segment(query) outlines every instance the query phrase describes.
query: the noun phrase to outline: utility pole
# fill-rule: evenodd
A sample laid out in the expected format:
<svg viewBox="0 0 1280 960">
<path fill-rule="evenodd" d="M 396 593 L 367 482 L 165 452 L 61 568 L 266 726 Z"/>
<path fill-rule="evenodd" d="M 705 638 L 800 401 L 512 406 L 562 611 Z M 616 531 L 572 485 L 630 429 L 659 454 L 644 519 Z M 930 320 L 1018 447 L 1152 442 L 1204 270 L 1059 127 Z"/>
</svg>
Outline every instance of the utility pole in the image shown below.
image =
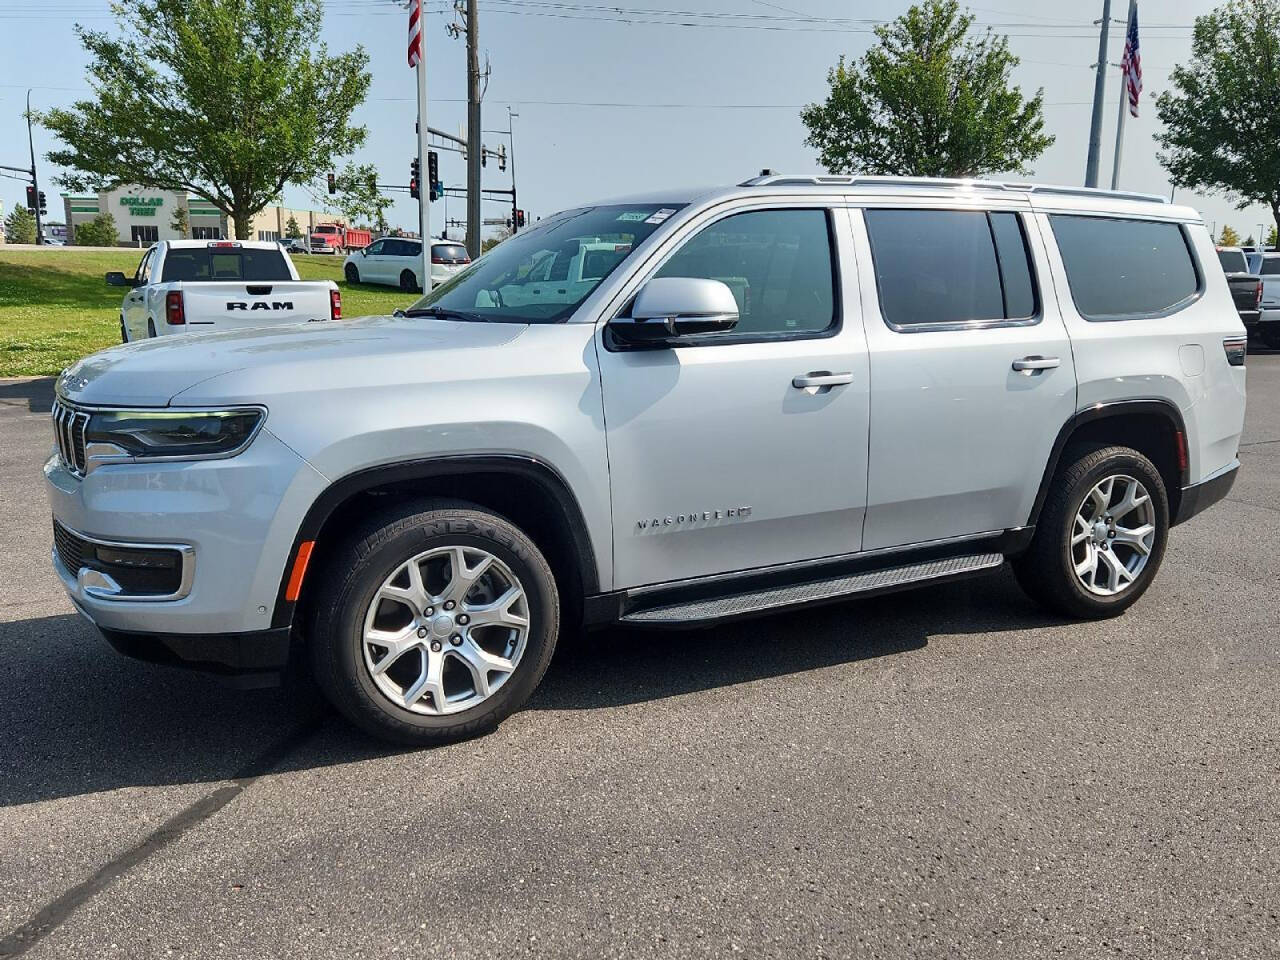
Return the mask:
<svg viewBox="0 0 1280 960">
<path fill-rule="evenodd" d="M 507 131 L 493 130 L 487 132 L 498 134 L 505 134 L 508 139 L 509 149 L 508 161 L 510 166 L 511 182 L 511 233 L 515 234 L 518 230 L 518 202 L 516 188 L 514 153 L 513 120 L 521 115 L 508 105 L 507 109 L 509 118 Z"/>
<path fill-rule="evenodd" d="M 418 109 L 417 133 L 418 147 L 418 177 L 419 221 L 422 251 L 422 272 L 424 292 L 430 292 L 430 246 L 430 194 L 421 181 L 421 172 L 427 168 L 429 147 L 428 104 L 425 28 L 420 0 L 411 0 L 416 5 L 418 33 L 417 37 L 416 82 Z"/>
<path fill-rule="evenodd" d="M 1096 65 L 1095 86 L 1085 182 L 1086 187 L 1097 187 L 1103 118 L 1103 105 L 1105 97 L 1108 39 L 1111 16 L 1111 0 L 1103 0 L 1103 11 L 1100 23 L 1100 34 L 1098 60 Z"/>
<path fill-rule="evenodd" d="M 36 240 L 37 245 L 41 245 L 43 241 L 42 221 L 39 198 L 40 194 L 38 183 L 32 133 L 30 98 L 32 90 L 28 89 L 27 94 L 27 108 L 26 115 L 28 130 L 31 166 L 30 172 L 34 195 L 36 199 L 35 209 L 36 229 L 37 233 Z"/>
<path fill-rule="evenodd" d="M 478 62 L 478 27 L 477 0 L 466 0 L 466 30 L 468 86 L 467 175 L 467 223 L 466 246 L 471 259 L 477 258 L 481 252 L 481 173 L 482 159 L 480 88 L 480 74 Z"/>
</svg>

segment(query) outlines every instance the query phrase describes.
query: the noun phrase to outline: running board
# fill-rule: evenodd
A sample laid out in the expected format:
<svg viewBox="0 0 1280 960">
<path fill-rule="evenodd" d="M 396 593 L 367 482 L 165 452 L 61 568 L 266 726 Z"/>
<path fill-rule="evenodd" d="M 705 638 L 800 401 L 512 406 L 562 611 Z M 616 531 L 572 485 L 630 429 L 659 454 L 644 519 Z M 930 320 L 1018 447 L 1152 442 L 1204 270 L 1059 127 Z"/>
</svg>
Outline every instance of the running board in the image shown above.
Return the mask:
<svg viewBox="0 0 1280 960">
<path fill-rule="evenodd" d="M 668 627 L 705 624 L 783 609 L 905 589 L 910 587 L 968 576 L 1000 568 L 1005 558 L 1000 552 L 959 556 L 867 571 L 825 580 L 766 589 L 758 591 L 671 604 L 633 611 L 621 617 L 621 622 L 637 626 Z"/>
</svg>

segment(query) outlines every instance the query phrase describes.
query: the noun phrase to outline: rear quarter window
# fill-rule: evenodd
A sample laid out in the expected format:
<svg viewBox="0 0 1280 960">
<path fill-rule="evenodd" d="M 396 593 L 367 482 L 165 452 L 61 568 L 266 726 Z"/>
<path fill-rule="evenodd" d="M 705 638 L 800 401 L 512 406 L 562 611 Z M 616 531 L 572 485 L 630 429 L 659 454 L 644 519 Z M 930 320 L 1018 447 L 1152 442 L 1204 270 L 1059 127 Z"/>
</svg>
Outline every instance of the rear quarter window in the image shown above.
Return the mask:
<svg viewBox="0 0 1280 960">
<path fill-rule="evenodd" d="M 1079 313 L 1090 322 L 1163 317 L 1182 309 L 1198 297 L 1202 289 L 1201 276 L 1182 224 L 1148 220 L 1053 214 L 1049 218 L 1063 260 L 1072 298 Z"/>
</svg>

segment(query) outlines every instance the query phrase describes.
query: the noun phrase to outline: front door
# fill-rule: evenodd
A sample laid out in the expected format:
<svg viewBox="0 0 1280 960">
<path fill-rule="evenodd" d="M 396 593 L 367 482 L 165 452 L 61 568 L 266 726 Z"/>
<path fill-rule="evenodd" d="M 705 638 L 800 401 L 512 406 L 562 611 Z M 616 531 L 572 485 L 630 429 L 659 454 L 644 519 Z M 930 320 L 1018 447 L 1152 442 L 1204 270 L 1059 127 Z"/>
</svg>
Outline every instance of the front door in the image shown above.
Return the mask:
<svg viewBox="0 0 1280 960">
<path fill-rule="evenodd" d="M 155 257 L 155 248 L 151 247 L 144 255 L 135 273 L 135 287 L 125 296 L 122 308 L 122 312 L 130 340 L 146 339 L 148 335 L 147 320 L 146 287 L 150 281 L 151 271 Z"/>
<path fill-rule="evenodd" d="M 870 465 L 864 547 L 869 550 L 1001 531 L 1026 525 L 1056 436 L 1076 410 L 1076 383 L 1071 346 L 1054 294 L 1042 240 L 1024 205 L 978 203 L 970 208 L 869 208 L 854 217 L 871 359 Z"/>
<path fill-rule="evenodd" d="M 851 553 L 859 550 L 865 498 L 868 404 L 868 369 L 846 210 L 799 205 L 708 213 L 682 230 L 651 277 L 700 277 L 725 282 L 737 301 L 740 319 L 735 330 L 692 338 L 687 346 L 650 350 L 618 350 L 602 327 L 597 335 L 605 407 L 615 542 L 615 587 L 623 588 Z M 834 377 L 836 384 L 806 386 L 804 377 Z"/>
<path fill-rule="evenodd" d="M 386 259 L 383 255 L 386 241 L 380 238 L 366 247 L 364 255 L 357 264 L 361 280 L 367 282 L 384 283 L 388 282 L 388 268 Z"/>
</svg>

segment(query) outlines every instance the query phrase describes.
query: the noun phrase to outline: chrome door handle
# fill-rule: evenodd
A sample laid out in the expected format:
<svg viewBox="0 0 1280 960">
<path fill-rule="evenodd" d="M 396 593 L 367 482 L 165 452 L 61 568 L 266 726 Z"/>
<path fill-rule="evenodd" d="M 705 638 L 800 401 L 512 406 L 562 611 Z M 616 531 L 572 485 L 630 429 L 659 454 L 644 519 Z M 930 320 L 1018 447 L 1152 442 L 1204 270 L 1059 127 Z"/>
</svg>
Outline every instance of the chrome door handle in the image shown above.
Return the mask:
<svg viewBox="0 0 1280 960">
<path fill-rule="evenodd" d="M 806 375 L 793 377 L 792 386 L 798 389 L 828 388 L 835 386 L 848 384 L 852 382 L 853 376 L 851 372 L 833 373 L 822 371 L 815 371 Z"/>
<path fill-rule="evenodd" d="M 1060 359 L 1056 357 L 1029 356 L 1012 362 L 1012 370 L 1031 374 L 1040 371 L 1056 368 L 1060 366 Z"/>
</svg>

